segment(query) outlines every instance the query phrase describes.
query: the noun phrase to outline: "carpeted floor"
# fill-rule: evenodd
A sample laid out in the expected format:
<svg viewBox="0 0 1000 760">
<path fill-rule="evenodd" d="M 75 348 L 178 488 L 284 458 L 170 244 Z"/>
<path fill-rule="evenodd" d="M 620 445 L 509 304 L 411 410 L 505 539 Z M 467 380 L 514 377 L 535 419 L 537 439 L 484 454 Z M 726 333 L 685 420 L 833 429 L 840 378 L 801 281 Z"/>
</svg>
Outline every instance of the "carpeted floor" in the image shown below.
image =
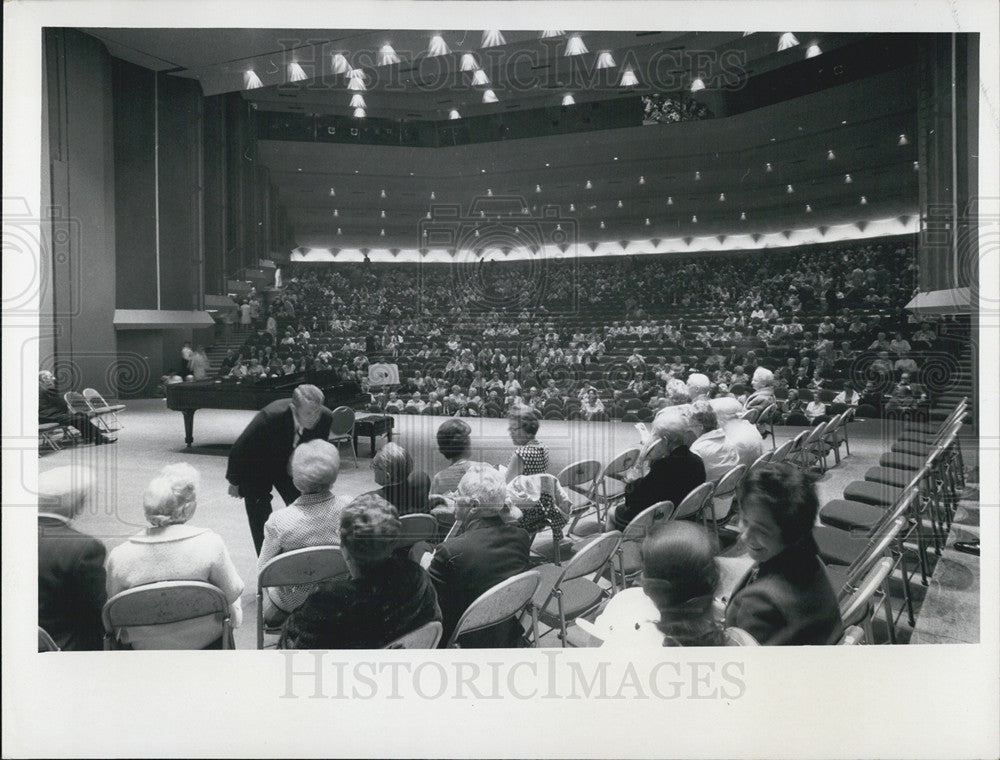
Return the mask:
<svg viewBox="0 0 1000 760">
<path fill-rule="evenodd" d="M 185 461 L 198 468 L 202 479 L 193 524 L 210 528 L 222 536 L 246 585 L 243 597 L 244 623 L 236 634 L 238 648 L 253 648 L 254 633 L 256 560 L 242 501 L 228 497 L 225 472 L 229 447 L 253 416 L 250 411 L 200 410 L 195 417 L 194 447 L 185 448 L 181 414 L 167 409 L 163 399 L 131 400 L 120 418 L 124 426 L 117 444 L 97 447 L 81 445 L 41 455 L 39 471 L 70 464 L 89 466 L 99 475 L 86 512 L 78 520 L 78 528 L 102 539 L 110 549 L 146 526 L 142 508 L 142 492 L 160 466 Z M 586 457 L 603 461 L 638 442 L 633 424 L 543 421 L 538 437 L 549 449 L 553 473 L 569 463 Z M 853 422 L 850 431 L 851 455 L 825 473 L 818 482 L 820 502 L 841 497 L 845 484 L 862 478 L 892 440 L 894 430 L 879 420 Z M 945 584 L 941 604 L 942 612 L 931 618 L 930 593 L 920 612 L 918 627 L 923 632 L 919 640 L 968 640 L 968 627 L 973 624 L 978 641 L 978 590 L 972 609 L 966 600 L 958 613 Z M 418 468 L 432 474 L 447 465 L 436 449 L 434 434 L 444 418 L 397 415 L 394 440 L 409 449 Z M 466 419 L 473 428 L 474 457 L 495 464 L 506 464 L 512 445 L 503 419 Z M 368 440 L 361 438 L 357 468 L 347 446 L 342 449 L 342 469 L 334 490 L 349 497 L 375 489 Z M 778 446 L 801 431 L 800 427 L 775 429 Z M 967 445 L 966 464 L 975 465 L 975 443 Z M 275 494 L 274 508 L 282 507 L 282 500 Z M 974 566 L 978 588 L 978 558 Z"/>
</svg>

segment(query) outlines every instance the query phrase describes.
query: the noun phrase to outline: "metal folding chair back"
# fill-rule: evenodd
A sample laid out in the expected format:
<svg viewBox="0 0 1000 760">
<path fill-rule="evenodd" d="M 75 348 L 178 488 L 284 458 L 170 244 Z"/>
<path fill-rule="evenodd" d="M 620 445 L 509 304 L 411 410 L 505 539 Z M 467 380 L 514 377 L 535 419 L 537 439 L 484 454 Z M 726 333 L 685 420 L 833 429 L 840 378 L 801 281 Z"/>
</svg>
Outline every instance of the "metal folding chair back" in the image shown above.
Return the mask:
<svg viewBox="0 0 1000 760">
<path fill-rule="evenodd" d="M 760 646 L 759 642 L 749 633 L 741 628 L 733 627 L 724 628 L 723 634 L 724 640 L 726 646 Z"/>
<path fill-rule="evenodd" d="M 105 649 L 113 649 L 120 645 L 119 635 L 123 628 L 141 627 L 163 625 L 214 615 L 218 616 L 223 649 L 234 649 L 228 601 L 221 589 L 209 583 L 197 581 L 163 581 L 139 586 L 120 592 L 106 602 L 102 611 L 102 618 L 105 630 Z"/>
<path fill-rule="evenodd" d="M 436 649 L 443 632 L 442 622 L 432 621 L 398 638 L 383 648 L 386 649 Z"/>
<path fill-rule="evenodd" d="M 357 454 L 353 439 L 356 416 L 353 408 L 342 406 L 333 410 L 329 437 L 329 441 L 339 448 L 342 443 L 349 443 L 356 468 L 358 467 Z"/>
<path fill-rule="evenodd" d="M 714 485 L 710 482 L 706 482 L 693 489 L 681 502 L 677 507 L 674 515 L 674 519 L 685 519 L 691 517 L 701 517 L 707 529 L 705 509 L 711 499 L 714 492 Z"/>
<path fill-rule="evenodd" d="M 400 517 L 401 530 L 396 542 L 396 549 L 409 548 L 419 541 L 436 542 L 438 527 L 437 521 L 431 514 L 410 514 Z"/>
<path fill-rule="evenodd" d="M 627 588 L 629 584 L 642 571 L 641 552 L 641 543 L 654 527 L 658 523 L 671 521 L 676 507 L 671 501 L 661 501 L 643 510 L 630 521 L 623 532 L 616 550 L 618 561 L 617 573 L 613 573 L 612 582 L 615 586 L 620 579 L 622 589 Z"/>
<path fill-rule="evenodd" d="M 262 650 L 265 629 L 263 614 L 263 597 L 264 589 L 274 587 L 305 586 L 348 575 L 349 571 L 345 560 L 339 546 L 317 546 L 294 550 L 280 554 L 269 561 L 259 572 L 257 583 L 257 648 Z"/>
<path fill-rule="evenodd" d="M 459 620 L 445 648 L 457 647 L 457 640 L 462 635 L 498 624 L 529 609 L 532 615 L 533 641 L 537 642 L 537 613 L 532 604 L 532 598 L 539 585 L 541 577 L 538 571 L 529 570 L 502 581 L 486 591 L 470 604 Z"/>
</svg>

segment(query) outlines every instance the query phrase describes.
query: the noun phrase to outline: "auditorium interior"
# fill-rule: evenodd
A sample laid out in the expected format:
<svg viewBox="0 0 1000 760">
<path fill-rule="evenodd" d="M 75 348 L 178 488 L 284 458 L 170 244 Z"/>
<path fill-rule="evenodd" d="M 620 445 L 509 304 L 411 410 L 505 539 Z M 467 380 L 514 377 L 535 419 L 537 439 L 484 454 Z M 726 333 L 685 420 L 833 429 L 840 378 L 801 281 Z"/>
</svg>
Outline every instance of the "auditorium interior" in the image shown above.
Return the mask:
<svg viewBox="0 0 1000 760">
<path fill-rule="evenodd" d="M 758 469 L 814 482 L 819 507 L 811 530 L 842 620 L 833 644 L 904 645 L 980 643 L 979 348 L 979 39 L 977 34 L 818 32 L 74 28 L 43 29 L 42 94 L 42 286 L 36 359 L 67 407 L 38 429 L 38 473 L 69 467 L 92 473 L 74 529 L 100 540 L 109 554 L 149 527 L 144 510 L 151 482 L 166 465 L 191 464 L 200 476 L 192 524 L 218 535 L 242 582 L 242 623 L 226 618 L 223 648 L 274 648 L 286 640 L 259 621 L 258 558 L 242 500 L 231 495 L 226 470 L 231 448 L 260 409 L 305 385 L 320 387 L 327 408 L 348 407 L 350 422 L 331 437 L 341 458 L 332 492 L 346 502 L 380 488 L 374 454 L 392 442 L 407 450 L 410 472 L 433 477 L 451 464 L 439 450 L 438 428 L 457 417 L 471 429 L 469 458 L 500 467 L 527 447 L 511 438 L 529 410 L 558 498 L 529 533 L 538 589 L 517 609 L 526 646 L 600 647 L 604 609 L 645 580 L 641 547 L 654 522 L 616 528 L 610 521 L 631 492 L 630 469 L 673 408 L 718 409 L 685 443 L 725 430 L 723 408 L 757 438 L 756 458 L 702 475 L 705 488 L 647 519 L 690 523 L 709 537 L 719 575 L 713 601 L 720 610 L 757 568 L 747 549 L 738 497 Z M 429 558 L 451 539 L 436 526 L 402 547 Z M 570 579 L 574 558 L 603 553 L 601 563 Z M 105 648 L 123 646 L 106 614 Z M 425 512 L 453 504 L 424 491 Z M 522 501 L 528 515 L 549 493 Z M 727 631 L 727 644 L 750 643 Z"/>
</svg>

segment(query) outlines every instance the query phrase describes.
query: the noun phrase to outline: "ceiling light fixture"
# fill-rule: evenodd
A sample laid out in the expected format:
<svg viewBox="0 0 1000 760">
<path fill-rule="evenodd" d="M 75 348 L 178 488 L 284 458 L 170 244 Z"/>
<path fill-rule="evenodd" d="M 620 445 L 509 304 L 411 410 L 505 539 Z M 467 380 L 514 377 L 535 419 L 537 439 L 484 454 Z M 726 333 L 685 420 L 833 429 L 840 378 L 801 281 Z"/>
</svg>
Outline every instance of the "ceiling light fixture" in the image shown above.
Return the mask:
<svg viewBox="0 0 1000 760">
<path fill-rule="evenodd" d="M 380 209 L 380 218 L 386 218 L 386 212 L 383 208 L 381 211 Z"/>
<path fill-rule="evenodd" d="M 384 188 L 380 190 L 380 198 L 384 199 L 388 196 Z"/>
<path fill-rule="evenodd" d="M 819 56 L 822 52 L 818 44 L 812 43 L 807 49 L 805 58 L 811 58 Z"/>
<path fill-rule="evenodd" d="M 342 230 L 339 226 L 337 229 L 337 235 L 342 235 Z"/>
<path fill-rule="evenodd" d="M 390 44 L 384 44 L 380 49 L 378 55 L 378 65 L 382 66 L 393 65 L 400 62 L 400 58 Z"/>
<path fill-rule="evenodd" d="M 792 32 L 787 32 L 780 35 L 777 51 L 782 51 L 799 45 L 799 41 Z"/>
<path fill-rule="evenodd" d="M 293 60 L 288 66 L 288 82 L 296 82 L 308 79 L 308 77 L 300 64 Z"/>
<path fill-rule="evenodd" d="M 348 73 L 348 89 L 354 91 L 366 91 L 366 86 L 364 80 L 365 76 L 363 70 L 356 68 L 350 70 Z"/>
<path fill-rule="evenodd" d="M 566 48 L 564 55 L 571 56 L 586 54 L 588 50 L 580 35 L 575 34 L 568 37 Z"/>
<path fill-rule="evenodd" d="M 585 186 L 585 189 L 592 189 L 593 186 L 591 180 L 587 179 Z"/>
<path fill-rule="evenodd" d="M 698 222 L 697 216 L 695 215 L 693 215 L 691 220 L 693 224 Z"/>
<path fill-rule="evenodd" d="M 479 67 L 475 57 L 472 53 L 464 53 L 461 58 L 460 67 L 461 71 L 470 71 L 478 69 Z"/>
<path fill-rule="evenodd" d="M 868 202 L 866 196 L 862 195 L 860 199 L 860 204 L 863 205 L 867 205 Z"/>
<path fill-rule="evenodd" d="M 835 155 L 834 150 L 830 149 L 827 154 L 827 159 L 829 160 L 833 160 L 835 159 Z"/>
<path fill-rule="evenodd" d="M 846 184 L 850 184 L 854 181 L 850 173 L 846 173 L 844 177 L 844 183 Z"/>
<path fill-rule="evenodd" d="M 431 200 L 435 200 L 436 198 L 436 194 L 433 190 L 432 192 L 431 190 L 430 197 Z"/>
<path fill-rule="evenodd" d="M 619 208 L 623 208 L 623 204 L 622 200 L 618 200 L 617 203 L 617 207 Z"/>
<path fill-rule="evenodd" d="M 573 94 L 565 94 L 562 99 L 562 106 L 568 106 L 575 105 L 575 100 Z"/>
<path fill-rule="evenodd" d="M 786 193 L 788 194 L 792 194 L 794 193 L 794 189 L 792 185 L 788 184 L 786 187 Z"/>
<path fill-rule="evenodd" d="M 696 170 L 694 177 L 695 180 L 697 181 L 701 180 L 701 178 L 700 171 L 698 171 Z"/>
<path fill-rule="evenodd" d="M 452 109 L 449 114 L 449 118 L 452 120 L 456 120 L 461 118 L 459 111 L 455 109 Z"/>
<path fill-rule="evenodd" d="M 333 212 L 333 216 L 336 217 L 334 218 L 339 217 L 339 211 L 338 209 L 334 209 Z"/>
<path fill-rule="evenodd" d="M 690 86 L 690 92 L 697 92 L 706 89 L 706 85 L 701 77 L 696 77 L 692 82 Z"/>
<path fill-rule="evenodd" d="M 667 201 L 667 205 L 673 205 L 674 202 L 673 201 L 672 196 L 668 196 Z"/>
<path fill-rule="evenodd" d="M 541 188 L 540 184 L 536 184 L 535 191 L 536 193 L 540 193 L 541 192 Z"/>
<path fill-rule="evenodd" d="M 610 51 L 599 51 L 596 63 L 596 69 L 614 68 L 616 64 Z"/>
<path fill-rule="evenodd" d="M 385 237 L 385 231 L 383 227 L 381 230 L 380 228 L 380 237 Z"/>
<path fill-rule="evenodd" d="M 367 108 L 366 103 L 363 96 L 359 93 L 355 93 L 357 94 L 352 95 L 350 102 L 350 108 Z"/>
<path fill-rule="evenodd" d="M 472 80 L 472 84 L 477 86 L 490 85 L 490 80 L 482 69 L 477 69 L 473 74 Z"/>
<path fill-rule="evenodd" d="M 335 188 L 331 187 L 329 191 L 330 198 L 336 196 Z"/>
<path fill-rule="evenodd" d="M 632 68 L 630 67 L 625 67 L 622 71 L 619 87 L 633 87 L 639 84 L 638 80 Z"/>
<path fill-rule="evenodd" d="M 428 56 L 437 56 L 450 54 L 451 50 L 441 35 L 433 35 L 430 41 L 428 51 Z"/>
<path fill-rule="evenodd" d="M 603 220 L 600 223 L 600 229 L 604 229 L 606 228 L 605 223 Z"/>
<path fill-rule="evenodd" d="M 546 31 L 542 31 L 541 35 L 541 39 L 551 38 L 556 37 L 563 36 L 566 32 L 563 30 L 548 30 Z"/>
<path fill-rule="evenodd" d="M 571 212 L 575 212 L 576 211 L 575 206 L 575 204 L 571 203 L 569 207 L 569 211 Z"/>
<path fill-rule="evenodd" d="M 351 67 L 345 56 L 341 53 L 335 53 L 332 57 L 332 62 L 331 64 L 333 73 L 339 75 L 348 73 L 351 69 Z"/>
<path fill-rule="evenodd" d="M 360 119 L 366 118 L 366 110 L 361 108 L 356 108 L 353 112 L 353 117 Z"/>
<path fill-rule="evenodd" d="M 900 134 L 899 137 L 898 144 L 899 146 L 903 146 L 908 145 L 908 140 L 906 135 L 904 134 Z"/>
<path fill-rule="evenodd" d="M 726 197 L 724 192 L 721 192 L 719 196 L 719 202 L 724 202 L 726 201 Z"/>
<path fill-rule="evenodd" d="M 806 204 L 805 210 L 807 213 L 811 213 L 813 210 L 810 204 Z"/>
<path fill-rule="evenodd" d="M 741 212 L 740 219 L 741 221 L 745 221 L 747 220 L 747 216 L 745 212 Z"/>
<path fill-rule="evenodd" d="M 644 225 L 646 226 L 650 226 L 651 223 L 649 218 L 647 217 L 645 220 Z"/>
<path fill-rule="evenodd" d="M 919 169 L 919 162 L 914 160 L 912 166 L 914 171 L 918 171 Z"/>
<path fill-rule="evenodd" d="M 245 89 L 257 89 L 263 87 L 263 84 L 258 75 L 253 70 L 249 70 L 244 73 L 244 85 Z"/>
<path fill-rule="evenodd" d="M 772 172 L 773 170 L 772 163 L 768 162 L 765 167 L 765 171 L 768 172 Z"/>
<path fill-rule="evenodd" d="M 507 43 L 501 31 L 497 30 L 485 30 L 482 36 L 481 47 L 485 48 L 503 45 Z"/>
<path fill-rule="evenodd" d="M 495 93 L 492 89 L 488 89 L 483 92 L 483 97 L 482 99 L 484 103 L 495 103 L 499 101 Z"/>
</svg>

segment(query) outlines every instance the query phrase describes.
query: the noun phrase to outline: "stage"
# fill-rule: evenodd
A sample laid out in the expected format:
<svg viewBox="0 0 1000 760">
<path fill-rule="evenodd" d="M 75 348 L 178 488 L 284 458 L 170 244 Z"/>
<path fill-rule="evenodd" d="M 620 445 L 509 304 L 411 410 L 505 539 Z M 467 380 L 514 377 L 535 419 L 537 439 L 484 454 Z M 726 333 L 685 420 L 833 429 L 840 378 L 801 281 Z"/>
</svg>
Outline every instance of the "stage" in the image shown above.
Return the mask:
<svg viewBox="0 0 1000 760">
<path fill-rule="evenodd" d="M 238 648 L 253 648 L 256 581 L 256 560 L 242 500 L 230 498 L 225 473 L 229 447 L 255 414 L 250 411 L 205 409 L 199 412 L 196 445 L 186 448 L 182 413 L 167 409 L 164 399 L 130 400 L 120 417 L 123 427 L 117 444 L 102 446 L 80 445 L 40 456 L 39 471 L 69 464 L 91 466 L 97 474 L 97 483 L 85 513 L 78 518 L 76 527 L 101 539 L 109 550 L 146 526 L 142 506 L 142 492 L 157 470 L 167 463 L 188 462 L 201 473 L 197 512 L 189 523 L 210 528 L 222 536 L 245 583 L 243 597 L 244 625 L 235 633 Z M 552 473 L 577 459 L 596 458 L 603 463 L 622 450 L 637 445 L 638 435 L 632 423 L 543 420 L 537 437 L 549 450 Z M 851 455 L 824 474 L 818 483 L 820 503 L 842 496 L 843 487 L 853 480 L 860 480 L 892 441 L 892 430 L 883 419 L 853 422 L 849 430 Z M 432 475 L 448 464 L 436 449 L 435 432 L 446 417 L 394 415 L 393 440 L 409 450 L 417 467 Z M 472 429 L 473 457 L 496 465 L 507 463 L 512 447 L 505 419 L 464 418 Z M 341 447 L 341 472 L 333 490 L 350 497 L 375 489 L 368 437 L 359 438 L 357 469 L 348 446 Z M 800 433 L 802 428 L 775 428 L 778 445 Z M 967 466 L 979 461 L 974 440 L 963 446 Z M 975 622 L 970 635 L 978 636 L 978 591 L 975 598 Z M 975 560 L 978 590 L 978 559 L 946 552 L 962 560 Z M 278 495 L 274 494 L 274 508 L 284 505 Z M 949 597 L 948 615 L 953 615 L 953 597 Z M 927 611 L 917 620 L 919 629 Z M 384 445 L 385 438 L 378 438 L 377 446 Z M 956 538 L 957 525 L 949 542 Z"/>
</svg>

